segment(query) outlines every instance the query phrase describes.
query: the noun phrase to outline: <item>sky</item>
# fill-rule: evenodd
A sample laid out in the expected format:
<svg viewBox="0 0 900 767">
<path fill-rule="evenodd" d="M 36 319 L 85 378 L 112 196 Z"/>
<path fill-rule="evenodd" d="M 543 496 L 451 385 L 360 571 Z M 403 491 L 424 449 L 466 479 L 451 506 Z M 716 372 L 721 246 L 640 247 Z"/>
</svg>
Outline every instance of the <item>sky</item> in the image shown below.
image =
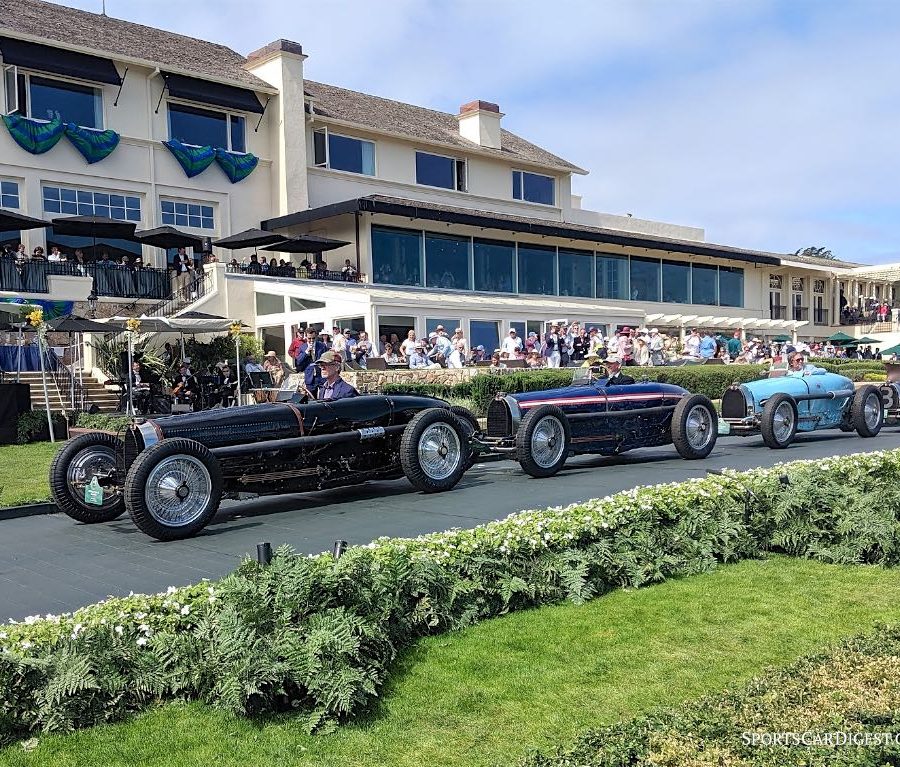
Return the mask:
<svg viewBox="0 0 900 767">
<path fill-rule="evenodd" d="M 900 151 L 900 3 L 890 0 L 535 0 L 191 0 L 105 0 L 108 15 L 226 44 L 244 55 L 280 37 L 301 43 L 306 54 L 305 75 L 311 79 L 454 113 L 460 105 L 477 98 L 500 104 L 504 127 L 591 172 L 573 180 L 573 190 L 591 210 L 702 227 L 709 242 L 777 252 L 822 245 L 844 260 L 871 263 L 900 262 Z M 64 4 L 99 12 L 102 0 L 65 0 Z"/>
</svg>

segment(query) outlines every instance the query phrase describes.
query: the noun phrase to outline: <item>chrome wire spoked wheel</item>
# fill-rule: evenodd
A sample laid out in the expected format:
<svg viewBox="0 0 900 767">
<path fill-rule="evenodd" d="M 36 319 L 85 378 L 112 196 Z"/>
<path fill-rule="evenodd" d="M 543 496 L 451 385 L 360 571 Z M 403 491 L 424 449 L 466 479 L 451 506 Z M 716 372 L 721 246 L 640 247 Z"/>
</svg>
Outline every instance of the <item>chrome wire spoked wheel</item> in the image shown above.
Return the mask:
<svg viewBox="0 0 900 767">
<path fill-rule="evenodd" d="M 80 504 L 87 505 L 84 499 L 85 489 L 95 476 L 108 477 L 116 468 L 116 455 L 112 449 L 104 446 L 91 446 L 79 452 L 69 464 L 66 474 L 66 481 L 73 499 L 77 500 Z M 90 506 L 99 510 L 109 510 L 119 502 L 119 491 L 114 487 L 107 486 L 102 488 L 103 494 L 103 505 Z"/>
<path fill-rule="evenodd" d="M 703 450 L 709 443 L 713 436 L 713 423 L 711 415 L 707 407 L 703 405 L 696 405 L 690 409 L 687 415 L 685 425 L 685 433 L 690 444 L 693 449 L 699 451 Z"/>
<path fill-rule="evenodd" d="M 555 465 L 560 459 L 565 448 L 565 432 L 563 426 L 555 416 L 548 415 L 540 420 L 533 429 L 531 441 L 531 452 L 534 462 L 542 468 L 549 468 Z"/>
<path fill-rule="evenodd" d="M 152 470 L 145 486 L 144 497 L 148 513 L 160 524 L 171 527 L 179 527 L 191 524 L 203 514 L 209 505 L 212 493 L 212 481 L 207 467 L 197 458 L 187 455 L 176 455 L 164 459 Z"/>
<path fill-rule="evenodd" d="M 437 422 L 427 427 L 422 433 L 418 445 L 418 457 L 420 465 L 425 474 L 432 480 L 437 481 L 443 480 L 451 476 L 458 467 L 462 458 L 462 451 L 459 437 L 455 429 L 446 422 Z"/>
<path fill-rule="evenodd" d="M 795 419 L 793 407 L 790 402 L 785 401 L 778 405 L 773 416 L 773 432 L 778 442 L 783 443 L 790 439 L 793 432 Z"/>
<path fill-rule="evenodd" d="M 878 429 L 882 416 L 882 402 L 879 394 L 872 393 L 865 400 L 863 415 L 866 425 L 873 431 Z"/>
</svg>

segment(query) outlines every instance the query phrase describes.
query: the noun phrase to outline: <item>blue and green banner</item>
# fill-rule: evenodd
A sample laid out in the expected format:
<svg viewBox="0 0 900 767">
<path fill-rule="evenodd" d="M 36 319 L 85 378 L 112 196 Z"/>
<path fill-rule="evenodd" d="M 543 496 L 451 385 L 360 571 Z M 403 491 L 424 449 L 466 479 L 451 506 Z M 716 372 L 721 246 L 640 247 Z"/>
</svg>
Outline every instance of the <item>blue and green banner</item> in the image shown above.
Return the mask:
<svg viewBox="0 0 900 767">
<path fill-rule="evenodd" d="M 69 122 L 65 126 L 65 134 L 78 151 L 82 154 L 90 165 L 104 159 L 112 153 L 118 145 L 120 140 L 120 135 L 114 131 L 110 130 L 99 131 L 82 127 Z"/>
<path fill-rule="evenodd" d="M 250 175 L 257 166 L 259 161 L 257 156 L 250 153 L 239 153 L 229 152 L 218 147 L 215 151 L 215 160 L 232 183 L 237 183 Z"/>
<path fill-rule="evenodd" d="M 162 142 L 169 150 L 182 167 L 187 177 L 191 178 L 201 173 L 208 168 L 216 158 L 216 151 L 210 146 L 195 146 L 185 144 L 175 139 Z"/>
<path fill-rule="evenodd" d="M 17 114 L 10 114 L 1 116 L 13 140 L 21 147 L 28 152 L 35 155 L 45 153 L 54 147 L 62 137 L 65 131 L 65 126 L 59 117 L 49 121 L 40 121 L 27 118 Z"/>
<path fill-rule="evenodd" d="M 2 309 L 2 304 L 12 304 L 34 306 L 40 306 L 43 312 L 43 317 L 45 321 L 73 314 L 74 302 L 70 301 L 45 300 L 41 299 L 27 299 L 20 297 L 4 297 L 0 299 L 0 309 Z"/>
</svg>

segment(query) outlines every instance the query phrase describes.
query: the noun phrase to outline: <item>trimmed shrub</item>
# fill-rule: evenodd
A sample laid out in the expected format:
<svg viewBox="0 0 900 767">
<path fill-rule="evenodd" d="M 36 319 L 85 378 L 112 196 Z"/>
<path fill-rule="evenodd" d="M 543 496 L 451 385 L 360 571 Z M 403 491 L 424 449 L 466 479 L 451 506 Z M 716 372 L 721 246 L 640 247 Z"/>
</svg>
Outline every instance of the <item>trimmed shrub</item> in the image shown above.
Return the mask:
<svg viewBox="0 0 900 767">
<path fill-rule="evenodd" d="M 126 427 L 132 422 L 132 418 L 128 416 L 114 415 L 101 413 L 95 414 L 90 414 L 83 412 L 75 412 L 70 414 L 69 419 L 69 425 L 81 428 L 102 430 L 105 431 L 118 432 Z"/>
<path fill-rule="evenodd" d="M 549 754 L 532 754 L 520 762 L 520 767 L 620 767 L 624 765 L 665 765 L 669 767 L 696 767 L 700 765 L 740 765 L 744 767 L 782 767 L 808 765 L 896 765 L 897 747 L 886 734 L 900 733 L 900 628 L 882 627 L 868 635 L 847 640 L 832 649 L 807 656 L 785 668 L 772 670 L 739 689 L 674 707 L 662 708 L 635 719 L 582 733 L 572 746 Z"/>
<path fill-rule="evenodd" d="M 50 437 L 46 411 L 42 410 L 31 410 L 19 414 L 17 422 L 17 444 L 27 444 L 32 442 L 49 441 Z M 51 412 L 54 431 L 54 435 L 57 440 L 65 440 L 67 436 L 67 423 L 62 412 Z"/>
<path fill-rule="evenodd" d="M 405 539 L 381 539 L 367 546 L 352 548 L 336 562 L 329 555 L 299 556 L 282 547 L 268 568 L 249 561 L 220 582 L 169 590 L 168 594 L 113 599 L 69 615 L 34 618 L 2 628 L 0 638 L 0 745 L 36 732 L 57 732 L 121 718 L 162 699 L 199 699 L 243 715 L 286 709 L 304 711 L 309 729 L 323 729 L 366 709 L 382 686 L 398 651 L 423 635 L 457 629 L 506 612 L 564 600 L 583 602 L 616 587 L 641 587 L 670 578 L 706 572 L 720 564 L 773 551 L 838 563 L 896 564 L 900 557 L 900 450 L 801 462 L 673 484 L 640 488 L 563 508 L 524 512 L 479 527 Z"/>
</svg>

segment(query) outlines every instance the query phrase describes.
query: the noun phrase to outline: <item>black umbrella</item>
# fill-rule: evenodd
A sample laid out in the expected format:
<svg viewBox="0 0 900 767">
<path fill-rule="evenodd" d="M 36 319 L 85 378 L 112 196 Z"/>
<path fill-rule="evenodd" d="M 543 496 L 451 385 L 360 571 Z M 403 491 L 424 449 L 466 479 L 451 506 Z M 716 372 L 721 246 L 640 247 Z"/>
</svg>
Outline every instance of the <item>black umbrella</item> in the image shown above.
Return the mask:
<svg viewBox="0 0 900 767">
<path fill-rule="evenodd" d="M 351 244 L 347 242 L 309 234 L 300 234 L 260 249 L 264 250 L 287 253 L 318 253 L 339 248 Z"/>
<path fill-rule="evenodd" d="M 170 226 L 163 226 L 148 230 L 134 232 L 134 238 L 141 243 L 165 249 L 184 247 L 191 247 L 197 250 L 202 249 L 202 238 L 182 231 Z"/>
<path fill-rule="evenodd" d="M 55 234 L 90 237 L 95 240 L 99 238 L 111 238 L 133 240 L 136 226 L 135 222 L 129 222 L 98 216 L 68 216 L 51 219 Z"/>
<path fill-rule="evenodd" d="M 44 228 L 52 225 L 48 222 L 8 210 L 0 210 L 0 231 L 19 230 L 27 230 L 39 228 Z"/>
<path fill-rule="evenodd" d="M 285 239 L 283 235 L 276 234 L 258 229 L 250 229 L 213 242 L 212 245 L 228 249 L 233 249 L 254 248 L 259 246 L 268 245 Z"/>
<path fill-rule="evenodd" d="M 65 316 L 53 319 L 47 322 L 48 328 L 53 331 L 58 332 L 83 333 L 100 333 L 105 334 L 121 332 L 121 329 L 89 319 L 76 316 L 77 315 L 65 315 Z"/>
</svg>

